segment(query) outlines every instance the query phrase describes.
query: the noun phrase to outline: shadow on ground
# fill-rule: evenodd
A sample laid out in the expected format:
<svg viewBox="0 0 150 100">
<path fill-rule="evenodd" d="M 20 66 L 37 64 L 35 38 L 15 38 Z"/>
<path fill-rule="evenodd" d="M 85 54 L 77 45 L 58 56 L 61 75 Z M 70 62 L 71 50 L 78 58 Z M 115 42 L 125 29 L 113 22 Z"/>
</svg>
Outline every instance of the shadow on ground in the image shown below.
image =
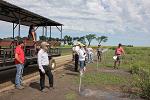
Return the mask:
<svg viewBox="0 0 150 100">
<path fill-rule="evenodd" d="M 32 84 L 31 82 L 29 86 L 34 89 L 40 90 L 40 84 L 37 82 L 32 82 Z"/>
</svg>

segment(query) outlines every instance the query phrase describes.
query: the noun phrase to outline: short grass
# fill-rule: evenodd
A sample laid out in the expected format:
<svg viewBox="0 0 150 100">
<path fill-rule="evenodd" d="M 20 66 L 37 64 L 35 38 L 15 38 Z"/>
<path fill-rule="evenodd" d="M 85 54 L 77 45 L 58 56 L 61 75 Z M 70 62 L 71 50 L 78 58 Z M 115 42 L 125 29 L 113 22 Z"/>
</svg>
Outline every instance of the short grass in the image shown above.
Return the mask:
<svg viewBox="0 0 150 100">
<path fill-rule="evenodd" d="M 95 86 L 103 86 L 103 85 L 107 87 L 107 85 L 123 86 L 122 85 L 128 86 L 132 88 L 134 85 L 134 87 L 138 87 L 139 82 L 140 78 L 141 77 L 137 74 L 129 74 L 129 76 L 128 76 L 121 74 L 112 73 L 106 72 L 99 72 L 95 70 L 95 72 L 86 72 L 83 77 L 82 80 L 82 84 L 90 85 Z M 129 71 L 130 72 L 132 70 L 136 72 L 137 70 L 137 72 L 142 70 L 148 72 L 150 75 L 150 47 L 124 47 L 126 53 L 122 58 L 121 66 L 118 68 L 125 71 Z M 97 64 L 96 60 L 95 58 L 95 63 L 89 64 L 88 63 L 87 67 L 95 68 L 98 67 L 99 69 L 104 68 L 112 68 L 113 71 L 113 69 L 114 61 L 112 57 L 114 56 L 115 48 L 113 47 L 109 47 L 109 50 L 103 54 L 102 58 L 102 62 L 101 62 Z M 145 85 L 144 84 L 144 88 L 147 89 L 149 85 L 146 84 L 149 84 L 149 80 L 147 83 L 142 83 L 147 85 Z M 143 90 L 144 93 L 145 91 L 144 95 L 148 95 L 145 93 L 149 93 L 147 91 Z M 79 77 L 78 80 L 77 78 L 78 82 L 79 82 Z"/>
<path fill-rule="evenodd" d="M 67 55 L 73 54 L 72 53 L 72 48 L 60 48 L 61 50 L 61 54 L 62 56 Z"/>
<path fill-rule="evenodd" d="M 128 80 L 124 77 L 111 73 L 86 73 L 84 77 L 83 78 L 83 83 L 89 85 L 122 85 L 126 83 L 127 81 Z"/>
<path fill-rule="evenodd" d="M 65 93 L 65 97 L 66 99 L 64 100 L 77 100 L 77 96 L 76 93 L 71 91 L 72 92 L 70 92 L 66 94 Z"/>
</svg>

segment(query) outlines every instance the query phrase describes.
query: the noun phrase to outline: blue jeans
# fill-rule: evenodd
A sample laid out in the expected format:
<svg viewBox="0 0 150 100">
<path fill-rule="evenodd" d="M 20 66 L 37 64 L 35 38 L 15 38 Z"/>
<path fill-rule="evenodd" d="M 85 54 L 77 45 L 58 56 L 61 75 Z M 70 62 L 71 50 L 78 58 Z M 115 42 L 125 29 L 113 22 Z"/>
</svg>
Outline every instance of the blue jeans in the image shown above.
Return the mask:
<svg viewBox="0 0 150 100">
<path fill-rule="evenodd" d="M 18 87 L 21 86 L 22 82 L 22 77 L 24 66 L 23 64 L 16 64 L 17 71 L 16 72 L 15 84 L 17 88 Z"/>
<path fill-rule="evenodd" d="M 80 69 L 83 69 L 85 64 L 85 61 L 79 61 L 80 65 Z"/>
</svg>

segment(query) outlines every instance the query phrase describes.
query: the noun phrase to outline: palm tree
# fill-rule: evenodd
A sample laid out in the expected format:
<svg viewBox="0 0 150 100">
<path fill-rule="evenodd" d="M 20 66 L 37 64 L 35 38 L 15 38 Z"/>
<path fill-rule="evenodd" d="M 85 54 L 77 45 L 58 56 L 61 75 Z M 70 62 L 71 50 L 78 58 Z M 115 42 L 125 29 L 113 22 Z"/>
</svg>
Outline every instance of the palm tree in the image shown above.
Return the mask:
<svg viewBox="0 0 150 100">
<path fill-rule="evenodd" d="M 68 45 L 72 45 L 72 37 L 67 35 L 66 36 L 65 34 L 64 39 L 68 44 Z"/>
<path fill-rule="evenodd" d="M 88 46 L 90 46 L 92 40 L 96 38 L 96 35 L 94 34 L 90 34 L 85 36 L 88 42 Z"/>
<path fill-rule="evenodd" d="M 100 42 L 105 42 L 109 39 L 108 38 L 107 36 L 99 36 L 101 37 L 97 37 L 96 40 L 97 40 L 100 45 L 102 43 Z"/>
<path fill-rule="evenodd" d="M 86 44 L 85 37 L 84 35 L 83 37 L 79 37 L 78 40 L 80 42 L 83 44 Z"/>
</svg>

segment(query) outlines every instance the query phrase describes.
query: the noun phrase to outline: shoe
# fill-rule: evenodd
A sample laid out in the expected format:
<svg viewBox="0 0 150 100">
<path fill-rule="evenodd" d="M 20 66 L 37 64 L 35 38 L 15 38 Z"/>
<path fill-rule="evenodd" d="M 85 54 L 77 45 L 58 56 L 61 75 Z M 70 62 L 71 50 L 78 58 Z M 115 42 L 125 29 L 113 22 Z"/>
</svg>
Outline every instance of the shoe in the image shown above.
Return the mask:
<svg viewBox="0 0 150 100">
<path fill-rule="evenodd" d="M 80 76 L 84 75 L 83 74 L 82 70 L 81 72 L 80 70 Z"/>
<path fill-rule="evenodd" d="M 44 89 L 41 90 L 41 92 L 45 92 L 44 93 L 48 91 L 44 88 Z"/>
<path fill-rule="evenodd" d="M 21 90 L 25 88 L 22 86 L 15 86 L 17 87 L 15 88 Z"/>
<path fill-rule="evenodd" d="M 85 68 L 84 66 L 83 71 L 86 71 L 86 67 Z"/>
</svg>

